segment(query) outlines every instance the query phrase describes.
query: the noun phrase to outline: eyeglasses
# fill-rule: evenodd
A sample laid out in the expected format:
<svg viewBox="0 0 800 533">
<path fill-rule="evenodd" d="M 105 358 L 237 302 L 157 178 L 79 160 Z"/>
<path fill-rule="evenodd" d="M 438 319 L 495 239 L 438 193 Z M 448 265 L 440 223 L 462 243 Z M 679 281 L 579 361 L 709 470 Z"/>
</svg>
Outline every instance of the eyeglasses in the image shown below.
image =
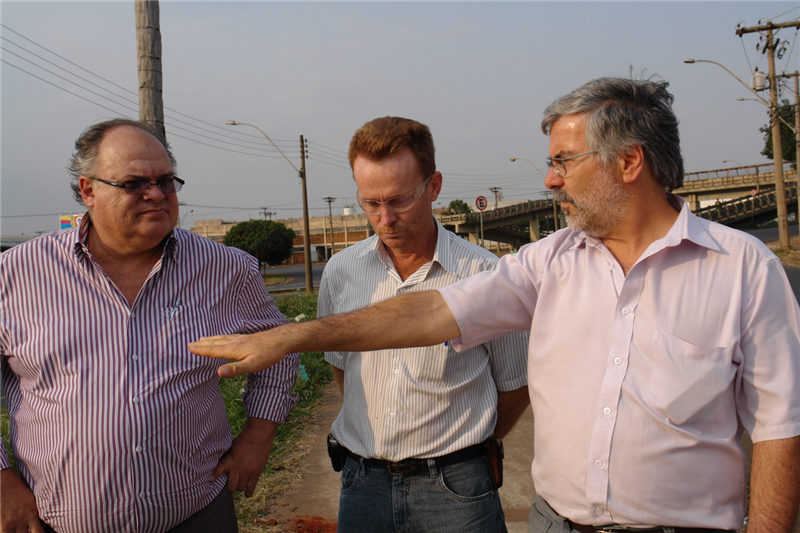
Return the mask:
<svg viewBox="0 0 800 533">
<path fill-rule="evenodd" d="M 118 182 L 110 181 L 94 177 L 90 179 L 102 182 L 111 186 L 123 189 L 128 194 L 142 197 L 150 191 L 151 187 L 156 186 L 164 194 L 174 194 L 180 191 L 186 182 L 176 176 L 165 178 L 159 178 L 154 182 L 144 179 L 133 179 L 122 182 Z"/>
<path fill-rule="evenodd" d="M 415 205 L 422 194 L 433 175 L 433 174 L 423 181 L 422 184 L 409 193 L 383 201 L 362 199 L 358 191 L 356 197 L 359 204 L 365 213 L 369 215 L 379 215 L 381 212 L 381 207 L 384 206 L 390 211 L 396 214 L 402 213 L 409 210 Z"/>
<path fill-rule="evenodd" d="M 545 160 L 547 166 L 553 170 L 555 174 L 561 177 L 565 177 L 567 173 L 565 162 L 581 156 L 582 156 L 598 152 L 598 150 L 594 150 L 564 158 L 548 158 Z"/>
</svg>

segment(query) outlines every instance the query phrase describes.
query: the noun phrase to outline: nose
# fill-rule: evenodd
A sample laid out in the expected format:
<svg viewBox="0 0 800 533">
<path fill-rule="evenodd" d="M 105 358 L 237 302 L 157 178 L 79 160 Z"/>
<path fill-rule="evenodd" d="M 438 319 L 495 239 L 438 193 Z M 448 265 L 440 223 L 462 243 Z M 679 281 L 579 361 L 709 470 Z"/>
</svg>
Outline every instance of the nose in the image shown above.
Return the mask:
<svg viewBox="0 0 800 533">
<path fill-rule="evenodd" d="M 149 188 L 145 192 L 143 196 L 144 199 L 147 200 L 159 201 L 166 197 L 158 186 L 156 182 L 149 183 Z"/>
<path fill-rule="evenodd" d="M 387 205 L 383 204 L 380 209 L 381 209 L 379 216 L 380 225 L 385 226 L 389 226 L 397 220 L 397 216 L 395 212 L 390 208 Z"/>
<path fill-rule="evenodd" d="M 562 187 L 564 183 L 562 177 L 555 173 L 552 168 L 549 168 L 545 177 L 545 185 L 548 189 L 553 190 Z"/>
</svg>

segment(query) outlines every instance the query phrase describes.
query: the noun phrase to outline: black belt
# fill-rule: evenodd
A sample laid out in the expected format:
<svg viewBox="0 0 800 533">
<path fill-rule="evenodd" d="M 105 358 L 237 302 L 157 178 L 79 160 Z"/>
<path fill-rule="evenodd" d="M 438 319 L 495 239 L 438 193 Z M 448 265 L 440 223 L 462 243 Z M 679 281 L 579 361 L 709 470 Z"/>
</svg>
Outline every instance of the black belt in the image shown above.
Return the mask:
<svg viewBox="0 0 800 533">
<path fill-rule="evenodd" d="M 384 469 L 392 476 L 406 476 L 428 471 L 428 459 L 411 458 L 396 462 L 377 459 L 367 459 L 347 450 L 347 455 L 357 461 L 363 460 L 364 465 L 371 468 Z M 470 460 L 485 455 L 485 447 L 483 443 L 480 443 L 443 456 L 433 458 L 437 467 L 442 467 Z"/>
<path fill-rule="evenodd" d="M 616 525 L 598 526 L 590 526 L 567 521 L 571 528 L 581 533 L 618 533 L 625 532 L 648 533 L 663 533 L 666 526 L 650 528 L 634 528 Z M 729 531 L 727 530 L 700 528 L 671 527 L 675 533 L 715 533 Z M 729 533 L 735 533 L 733 530 Z"/>
</svg>

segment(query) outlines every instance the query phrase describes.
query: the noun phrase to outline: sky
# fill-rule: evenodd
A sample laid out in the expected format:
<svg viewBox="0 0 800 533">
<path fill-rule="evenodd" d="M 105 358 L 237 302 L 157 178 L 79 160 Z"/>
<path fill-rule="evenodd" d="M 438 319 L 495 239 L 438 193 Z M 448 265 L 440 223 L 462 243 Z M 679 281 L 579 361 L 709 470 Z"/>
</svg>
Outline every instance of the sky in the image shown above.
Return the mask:
<svg viewBox="0 0 800 533">
<path fill-rule="evenodd" d="M 472 205 L 480 194 L 494 199 L 489 187 L 500 187 L 505 200 L 541 199 L 545 189 L 542 175 L 549 141 L 539 128 L 543 111 L 551 101 L 592 79 L 604 76 L 655 75 L 670 82 L 687 172 L 764 163 L 762 126 L 768 122 L 766 106 L 736 98 L 756 98 L 724 69 L 709 63 L 684 64 L 686 57 L 719 62 L 748 84 L 754 68 L 767 71 L 767 57 L 758 51 L 759 34 L 736 35 L 737 26 L 756 26 L 760 21 L 787 22 L 800 19 L 798 2 L 196 2 L 161 0 L 160 16 L 166 132 L 178 164 L 177 174 L 187 182 L 180 194 L 182 228 L 207 218 L 234 221 L 261 218 L 265 207 L 276 219 L 302 217 L 301 186 L 295 170 L 254 127 L 225 125 L 228 119 L 253 124 L 265 132 L 296 167 L 300 167 L 299 135 L 308 139 L 307 180 L 310 216 L 328 216 L 328 196 L 334 215 L 355 202 L 355 187 L 346 154 L 351 136 L 365 122 L 387 114 L 415 119 L 430 126 L 436 146 L 437 167 L 444 174 L 441 208 L 458 198 Z M 29 235 L 58 229 L 58 216 L 83 212 L 72 198 L 67 168 L 76 137 L 90 124 L 119 116 L 139 118 L 134 2 L 19 2 L 4 0 L 0 5 L 0 148 L 0 235 Z M 787 45 L 777 71 L 795 72 L 800 66 L 799 34 L 793 27 L 776 34 Z"/>
</svg>

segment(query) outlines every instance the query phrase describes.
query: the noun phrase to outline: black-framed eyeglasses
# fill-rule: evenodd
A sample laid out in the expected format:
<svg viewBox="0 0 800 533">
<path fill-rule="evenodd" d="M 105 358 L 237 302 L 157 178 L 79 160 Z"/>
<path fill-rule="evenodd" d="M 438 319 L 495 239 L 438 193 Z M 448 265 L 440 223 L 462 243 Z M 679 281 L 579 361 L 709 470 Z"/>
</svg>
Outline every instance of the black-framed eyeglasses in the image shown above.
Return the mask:
<svg viewBox="0 0 800 533">
<path fill-rule="evenodd" d="M 98 181 L 114 187 L 121 188 L 128 194 L 136 196 L 143 196 L 148 193 L 152 186 L 156 186 L 164 194 L 174 194 L 180 191 L 186 182 L 176 176 L 156 179 L 154 182 L 144 179 L 133 179 L 122 182 L 116 182 L 94 177 L 89 179 Z"/>
<path fill-rule="evenodd" d="M 565 177 L 567 173 L 565 162 L 582 156 L 592 154 L 598 152 L 597 150 L 590 151 L 568 157 L 564 158 L 546 158 L 545 162 L 547 166 L 553 170 L 555 174 L 561 177 Z"/>
<path fill-rule="evenodd" d="M 396 214 L 402 213 L 409 210 L 415 205 L 430 181 L 433 174 L 423 181 L 423 183 L 410 192 L 384 201 L 362 199 L 359 191 L 355 197 L 365 213 L 371 215 L 379 215 L 381 212 L 381 207 L 386 206 L 388 210 Z"/>
</svg>

